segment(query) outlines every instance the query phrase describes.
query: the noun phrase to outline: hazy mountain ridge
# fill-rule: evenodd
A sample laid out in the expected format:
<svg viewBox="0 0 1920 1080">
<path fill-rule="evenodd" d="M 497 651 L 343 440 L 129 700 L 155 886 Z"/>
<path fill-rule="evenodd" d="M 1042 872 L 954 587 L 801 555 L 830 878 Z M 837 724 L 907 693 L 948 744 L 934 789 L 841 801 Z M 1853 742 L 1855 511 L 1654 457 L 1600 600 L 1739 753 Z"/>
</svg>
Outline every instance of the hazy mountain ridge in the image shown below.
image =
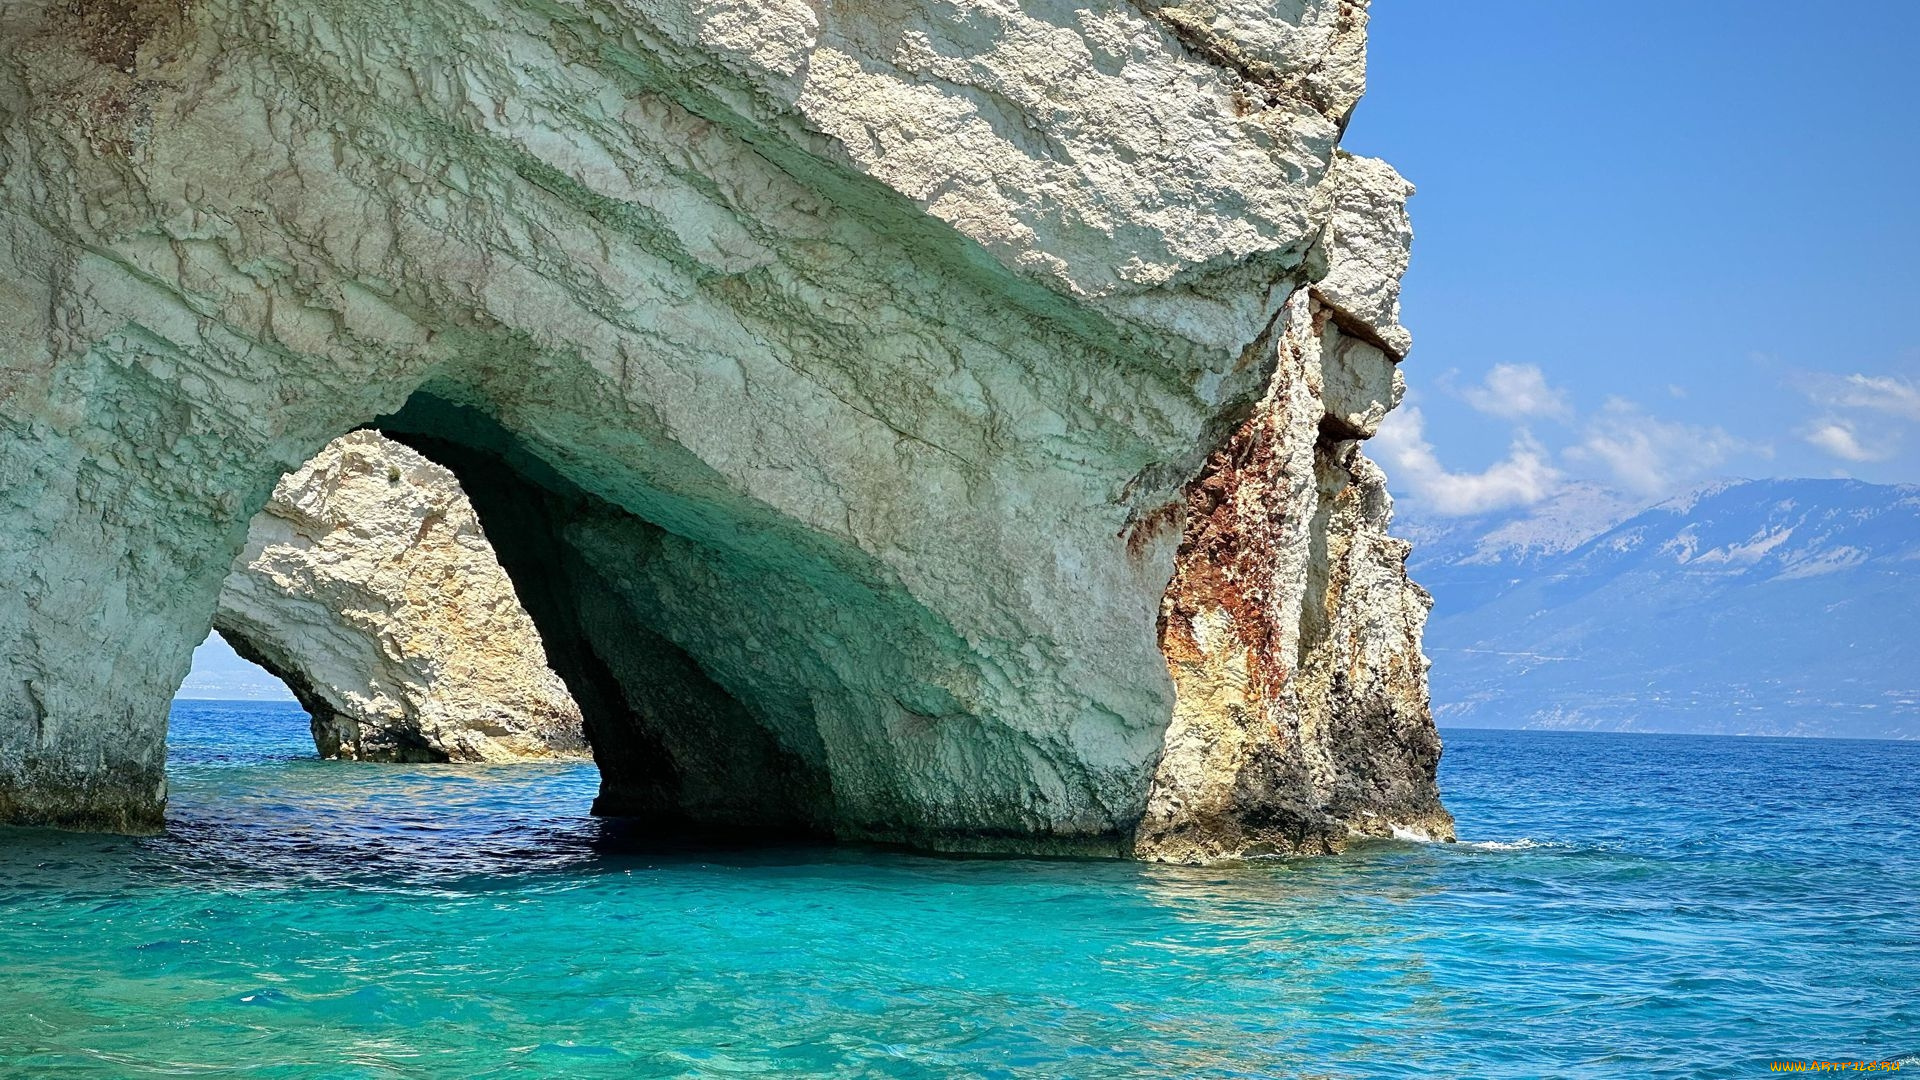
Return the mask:
<svg viewBox="0 0 1920 1080">
<path fill-rule="evenodd" d="M 179 699 L 217 700 L 294 700 L 284 683 L 249 661 L 242 658 L 216 633 L 210 633 L 207 639 L 194 650 L 191 670 L 175 695 Z"/>
<path fill-rule="evenodd" d="M 1414 542 L 1416 563 L 1474 565 L 1524 562 L 1535 557 L 1568 551 L 1638 512 L 1645 504 L 1590 482 L 1569 485 L 1548 500 L 1522 511 L 1495 512 L 1466 517 L 1395 520 L 1394 532 Z"/>
<path fill-rule="evenodd" d="M 1718 483 L 1632 514 L 1619 513 L 1620 497 L 1596 488 L 1572 489 L 1552 504 L 1505 516 L 1412 522 L 1403 532 L 1416 542 L 1411 571 L 1437 598 L 1427 634 L 1436 714 L 1443 724 L 1893 738 L 1920 738 L 1920 487 L 1839 480 L 1767 480 Z"/>
</svg>

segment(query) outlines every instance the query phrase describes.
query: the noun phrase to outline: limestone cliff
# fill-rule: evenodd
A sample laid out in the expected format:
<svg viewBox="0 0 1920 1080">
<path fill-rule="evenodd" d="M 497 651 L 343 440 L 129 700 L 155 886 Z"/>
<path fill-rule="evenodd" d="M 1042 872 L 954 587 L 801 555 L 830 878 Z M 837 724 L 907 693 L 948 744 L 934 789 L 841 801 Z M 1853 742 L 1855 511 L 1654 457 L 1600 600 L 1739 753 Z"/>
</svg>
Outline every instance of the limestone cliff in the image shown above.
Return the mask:
<svg viewBox="0 0 1920 1080">
<path fill-rule="evenodd" d="M 496 560 L 467 499 L 451 473 L 407 448 L 365 430 L 344 435 L 280 481 L 266 507 L 250 523 L 246 545 L 220 592 L 213 624 L 237 651 L 283 678 L 310 713 L 317 747 L 323 756 L 388 761 L 502 761 L 586 754 L 580 714 L 560 679 L 547 666 L 540 638 Z"/>
<path fill-rule="evenodd" d="M 358 0 L 20 0 L 0 7 L 0 568 L 16 587 L 0 613 L 0 819 L 149 828 L 162 809 L 165 702 L 215 611 L 222 581 L 276 482 L 342 433 L 372 423 L 456 473 L 583 714 L 604 781 L 599 808 L 671 825 L 802 832 L 959 848 L 1128 852 L 1179 859 L 1336 846 L 1351 832 L 1444 831 L 1418 643 L 1423 598 L 1404 578 L 1378 473 L 1355 448 L 1393 401 L 1406 187 L 1385 166 L 1339 156 L 1336 141 L 1363 83 L 1364 4 L 1351 0 L 1098 4 L 1051 0 L 428 0 L 404 5 Z"/>
</svg>

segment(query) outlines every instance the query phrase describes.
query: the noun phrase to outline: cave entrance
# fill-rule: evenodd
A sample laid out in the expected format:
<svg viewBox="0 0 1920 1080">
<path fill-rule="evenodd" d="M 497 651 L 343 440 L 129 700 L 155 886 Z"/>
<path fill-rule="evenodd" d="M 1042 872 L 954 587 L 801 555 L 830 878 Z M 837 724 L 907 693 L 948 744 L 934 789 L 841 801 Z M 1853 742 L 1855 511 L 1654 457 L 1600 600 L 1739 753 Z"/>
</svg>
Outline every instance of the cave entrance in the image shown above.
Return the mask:
<svg viewBox="0 0 1920 1080">
<path fill-rule="evenodd" d="M 660 527 L 570 482 L 481 409 L 420 392 L 399 411 L 339 437 L 277 483 L 221 589 L 213 627 L 177 697 L 296 701 L 309 715 L 315 748 L 322 757 L 391 762 L 505 761 L 592 756 L 601 777 L 594 813 L 626 819 L 629 830 L 710 835 L 821 836 L 828 828 L 824 767 L 786 744 L 812 734 L 803 694 L 785 695 L 786 716 L 768 717 L 782 696 L 761 694 L 757 711 L 719 682 L 673 638 L 732 633 L 726 618 L 689 629 L 686 608 L 658 596 L 660 577 L 689 578 L 689 547 Z M 783 740 L 782 720 L 800 736 Z"/>
<path fill-rule="evenodd" d="M 593 811 L 650 831 L 764 837 L 826 836 L 830 828 L 830 791 L 809 694 L 796 684 L 824 680 L 803 655 L 774 656 L 760 646 L 746 617 L 729 618 L 741 605 L 740 589 L 716 576 L 713 551 L 576 484 L 483 410 L 422 390 L 397 412 L 368 425 L 457 476 L 520 604 L 537 630 L 547 663 L 569 691 L 602 781 Z M 704 661 L 690 654 L 688 643 L 703 647 Z"/>
<path fill-rule="evenodd" d="M 600 778 L 594 813 L 625 819 L 623 832 L 724 840 L 841 839 L 972 850 L 1113 854 L 1125 849 L 1159 733 L 1058 681 L 1018 679 L 1035 661 L 1033 644 L 959 632 L 879 555 L 844 535 L 860 529 L 847 507 L 886 498 L 818 483 L 817 464 L 776 457 L 728 461 L 723 473 L 704 455 L 765 454 L 753 439 L 667 428 L 644 410 L 605 425 L 575 383 L 549 384 L 516 367 L 514 385 L 490 395 L 486 366 L 432 383 L 345 437 L 389 439 L 457 480 L 517 606 L 536 632 L 546 671 L 563 685 Z M 306 618 L 313 634 L 276 654 L 226 607 L 213 621 L 237 650 L 285 679 L 326 730 L 339 706 L 320 691 L 348 676 L 293 678 L 326 657 L 324 625 L 360 601 L 326 594 Z M 844 475 L 843 484 L 899 483 L 895 472 Z M 763 489 L 791 483 L 777 503 L 736 474 L 757 472 Z M 346 670 L 387 662 L 364 654 Z M 390 759 L 415 760 L 402 745 Z"/>
</svg>

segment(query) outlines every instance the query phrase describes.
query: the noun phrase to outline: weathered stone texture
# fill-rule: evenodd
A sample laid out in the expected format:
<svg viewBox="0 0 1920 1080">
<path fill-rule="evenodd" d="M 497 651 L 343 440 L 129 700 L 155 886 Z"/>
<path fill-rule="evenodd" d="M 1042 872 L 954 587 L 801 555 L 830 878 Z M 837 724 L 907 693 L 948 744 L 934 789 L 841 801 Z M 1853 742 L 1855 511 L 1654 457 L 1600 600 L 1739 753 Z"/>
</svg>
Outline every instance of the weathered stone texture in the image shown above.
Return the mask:
<svg viewBox="0 0 1920 1080">
<path fill-rule="evenodd" d="M 539 635 L 496 560 L 468 500 L 450 471 L 373 431 L 362 430 L 337 438 L 312 460 L 280 481 L 266 507 L 250 524 L 245 548 L 220 592 L 213 625 L 242 654 L 283 678 L 311 715 L 317 749 L 326 757 L 389 761 L 505 761 L 586 754 L 581 717 L 564 684 L 548 667 Z"/>
<path fill-rule="evenodd" d="M 1177 861 L 1338 850 L 1349 838 L 1409 835 L 1451 839 L 1453 829 L 1432 785 L 1441 747 L 1429 712 L 1421 632 L 1432 600 L 1406 577 L 1407 543 L 1386 535 L 1392 507 L 1380 469 L 1360 453 L 1358 440 L 1400 396 L 1394 363 L 1379 350 L 1348 338 L 1323 302 L 1303 290 L 1291 300 L 1279 342 L 1280 367 L 1262 407 L 1214 454 L 1186 494 L 1184 540 L 1162 609 L 1160 639 L 1179 692 L 1137 847 L 1142 856 Z"/>
<path fill-rule="evenodd" d="M 1335 157 L 1338 135 L 1360 87 L 1365 5 L 1346 0 L 1264 4 L 739 0 L 15 2 L 0 6 L 0 569 L 17 588 L 0 610 L 0 816 L 117 828 L 151 825 L 161 811 L 165 702 L 215 611 L 221 583 L 276 482 L 342 433 L 372 422 L 458 474 L 583 715 L 604 778 L 602 808 L 700 827 L 779 828 L 961 848 L 1128 851 L 1144 814 L 1147 849 L 1219 854 L 1271 848 L 1270 807 L 1310 818 L 1303 835 L 1434 821 L 1432 731 L 1418 698 L 1417 631 L 1375 478 L 1346 443 L 1378 423 L 1382 366 L 1405 346 L 1389 316 L 1405 187 L 1384 167 Z M 1271 569 L 1272 595 L 1215 608 L 1234 623 L 1212 639 L 1278 649 L 1247 713 L 1261 766 L 1186 748 L 1194 732 L 1232 729 L 1157 630 L 1170 574 L 1200 575 L 1180 525 L 1192 481 L 1255 430 L 1272 443 L 1246 492 L 1271 491 L 1284 521 L 1218 533 L 1219 559 Z"/>
</svg>

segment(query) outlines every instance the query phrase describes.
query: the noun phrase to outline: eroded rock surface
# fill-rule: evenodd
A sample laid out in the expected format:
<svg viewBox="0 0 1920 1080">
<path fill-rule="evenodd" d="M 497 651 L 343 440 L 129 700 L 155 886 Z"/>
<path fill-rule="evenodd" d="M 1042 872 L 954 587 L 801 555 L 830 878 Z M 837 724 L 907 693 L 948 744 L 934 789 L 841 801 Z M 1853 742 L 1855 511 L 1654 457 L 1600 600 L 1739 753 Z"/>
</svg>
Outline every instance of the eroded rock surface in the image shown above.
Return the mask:
<svg viewBox="0 0 1920 1080">
<path fill-rule="evenodd" d="M 1432 599 L 1405 575 L 1409 545 L 1386 534 L 1392 511 L 1383 473 L 1358 449 L 1404 392 L 1396 357 L 1409 339 L 1398 323 L 1397 285 L 1411 241 L 1403 207 L 1411 188 L 1381 162 L 1339 155 L 1330 272 L 1320 283 L 1293 294 L 1276 328 L 1277 369 L 1258 408 L 1211 457 L 1185 494 L 1185 534 L 1161 614 L 1161 643 L 1179 692 L 1138 845 L 1142 855 L 1178 861 L 1335 850 L 1352 837 L 1452 838 L 1452 824 L 1432 784 L 1441 749 L 1429 710 L 1421 634 Z"/>
<path fill-rule="evenodd" d="M 279 483 L 265 509 L 251 521 L 245 548 L 222 587 L 213 624 L 238 652 L 283 678 L 311 715 L 316 745 L 322 756 L 384 761 L 506 761 L 587 753 L 579 710 L 546 661 L 539 636 L 502 570 L 453 474 L 408 448 L 365 429 L 342 436 Z"/>
<path fill-rule="evenodd" d="M 214 612 L 222 580 L 277 480 L 342 433 L 371 422 L 456 473 L 582 712 L 603 777 L 600 809 L 695 827 L 785 830 L 960 848 L 1124 852 L 1185 859 L 1336 846 L 1347 834 L 1443 828 L 1417 641 L 1422 597 L 1404 580 L 1378 475 L 1355 447 L 1390 404 L 1404 338 L 1391 311 L 1405 252 L 1404 185 L 1385 166 L 1337 156 L 1336 141 L 1363 83 L 1364 4 L 725 0 L 703 2 L 202 0 L 189 3 L 23 2 L 0 6 L 0 563 L 15 591 L 0 612 L 0 819 L 139 829 L 161 813 L 165 702 Z"/>
</svg>

